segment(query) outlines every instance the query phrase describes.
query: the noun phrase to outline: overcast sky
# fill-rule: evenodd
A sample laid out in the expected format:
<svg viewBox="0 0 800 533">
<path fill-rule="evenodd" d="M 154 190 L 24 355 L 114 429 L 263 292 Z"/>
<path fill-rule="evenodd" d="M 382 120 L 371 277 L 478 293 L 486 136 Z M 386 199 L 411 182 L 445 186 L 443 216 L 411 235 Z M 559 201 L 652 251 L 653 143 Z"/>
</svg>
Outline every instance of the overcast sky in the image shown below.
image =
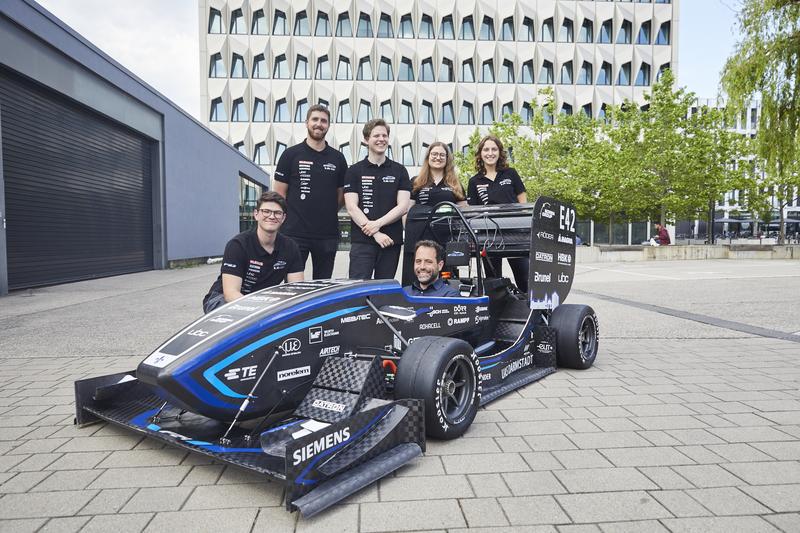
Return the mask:
<svg viewBox="0 0 800 533">
<path fill-rule="evenodd" d="M 47 9 L 105 52 L 177 104 L 199 119 L 199 98 L 200 76 L 199 71 L 198 0 L 37 0 Z M 697 93 L 698 97 L 713 97 L 717 95 L 719 74 L 736 41 L 734 31 L 735 13 L 741 0 L 681 0 L 679 18 L 679 62 L 678 83 Z"/>
</svg>

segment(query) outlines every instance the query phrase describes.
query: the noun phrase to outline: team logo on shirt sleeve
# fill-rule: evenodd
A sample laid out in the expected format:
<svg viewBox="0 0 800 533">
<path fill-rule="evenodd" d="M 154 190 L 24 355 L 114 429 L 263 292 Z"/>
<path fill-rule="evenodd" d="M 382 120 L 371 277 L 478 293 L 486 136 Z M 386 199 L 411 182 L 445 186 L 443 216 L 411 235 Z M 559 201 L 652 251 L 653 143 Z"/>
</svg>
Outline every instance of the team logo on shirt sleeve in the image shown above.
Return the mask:
<svg viewBox="0 0 800 533">
<path fill-rule="evenodd" d="M 275 262 L 273 266 L 273 270 L 277 270 L 284 269 L 286 266 L 286 261 L 280 260 L 279 260 Z"/>
</svg>

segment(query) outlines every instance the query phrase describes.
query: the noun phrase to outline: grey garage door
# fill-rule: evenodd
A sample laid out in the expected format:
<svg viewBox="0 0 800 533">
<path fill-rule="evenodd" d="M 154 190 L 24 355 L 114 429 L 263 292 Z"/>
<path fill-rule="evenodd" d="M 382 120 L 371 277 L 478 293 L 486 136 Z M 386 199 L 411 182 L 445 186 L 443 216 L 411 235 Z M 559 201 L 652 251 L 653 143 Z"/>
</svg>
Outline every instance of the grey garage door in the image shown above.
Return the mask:
<svg viewBox="0 0 800 533">
<path fill-rule="evenodd" d="M 10 290 L 145 270 L 153 268 L 152 180 L 151 169 L 152 141 L 56 93 L 0 67 L 0 115 L 7 224 L 8 278 Z"/>
</svg>

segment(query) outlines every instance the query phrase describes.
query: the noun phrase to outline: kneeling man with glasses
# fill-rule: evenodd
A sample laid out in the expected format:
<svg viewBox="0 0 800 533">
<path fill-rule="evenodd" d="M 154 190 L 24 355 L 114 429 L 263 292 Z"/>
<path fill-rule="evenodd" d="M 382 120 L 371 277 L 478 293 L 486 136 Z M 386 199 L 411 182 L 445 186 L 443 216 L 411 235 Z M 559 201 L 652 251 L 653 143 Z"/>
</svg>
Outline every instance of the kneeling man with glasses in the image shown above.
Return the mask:
<svg viewBox="0 0 800 533">
<path fill-rule="evenodd" d="M 293 240 L 277 232 L 286 218 L 287 205 L 283 196 L 273 191 L 262 193 L 253 215 L 258 227 L 239 234 L 230 240 L 225 248 L 220 274 L 203 300 L 203 309 L 206 314 L 226 303 L 231 302 L 249 293 L 285 282 L 303 281 L 304 277 L 304 267 L 298 247 Z"/>
</svg>

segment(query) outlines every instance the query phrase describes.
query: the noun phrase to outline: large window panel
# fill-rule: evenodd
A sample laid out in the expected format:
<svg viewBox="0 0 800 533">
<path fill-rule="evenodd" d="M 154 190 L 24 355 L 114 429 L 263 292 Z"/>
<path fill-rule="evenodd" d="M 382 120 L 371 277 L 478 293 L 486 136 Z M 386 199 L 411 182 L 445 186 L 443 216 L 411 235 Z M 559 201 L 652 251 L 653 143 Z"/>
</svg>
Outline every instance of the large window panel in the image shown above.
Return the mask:
<svg viewBox="0 0 800 533">
<path fill-rule="evenodd" d="M 568 61 L 562 64 L 560 75 L 560 84 L 573 84 L 573 61 Z"/>
<path fill-rule="evenodd" d="M 331 36 L 331 32 L 330 21 L 328 14 L 319 10 L 317 13 L 317 19 L 315 29 L 315 36 L 319 36 L 326 37 Z"/>
<path fill-rule="evenodd" d="M 554 67 L 552 62 L 545 60 L 543 63 L 540 73 L 539 80 L 538 82 L 541 84 L 554 84 Z"/>
<path fill-rule="evenodd" d="M 543 21 L 542 25 L 541 38 L 542 42 L 554 42 L 554 23 L 552 17 Z"/>
<path fill-rule="evenodd" d="M 232 55 L 232 59 L 231 78 L 247 78 L 247 74 L 246 67 L 244 62 L 244 58 L 239 54 L 233 53 Z"/>
<path fill-rule="evenodd" d="M 298 123 L 301 122 L 305 122 L 309 106 L 307 99 L 303 98 L 298 101 L 296 105 L 296 108 L 294 122 Z"/>
<path fill-rule="evenodd" d="M 400 25 L 398 33 L 398 38 L 406 38 L 413 39 L 414 37 L 413 24 L 411 14 L 406 14 L 401 17 L 400 21 Z"/>
<path fill-rule="evenodd" d="M 473 64 L 471 59 L 467 59 L 462 62 L 460 72 L 460 82 L 475 82 L 475 77 Z"/>
<path fill-rule="evenodd" d="M 533 60 L 528 60 L 523 63 L 520 78 L 522 83 L 534 83 L 534 73 Z"/>
<path fill-rule="evenodd" d="M 392 23 L 391 16 L 385 13 L 381 13 L 380 17 L 377 37 L 382 38 L 394 38 L 394 33 Z"/>
<path fill-rule="evenodd" d="M 308 62 L 308 59 L 304 56 L 298 54 L 296 58 L 295 69 L 295 79 L 311 79 L 311 73 Z"/>
<path fill-rule="evenodd" d="M 400 66 L 398 74 L 398 81 L 414 81 L 415 79 L 412 60 L 410 58 L 403 57 L 401 60 Z"/>
<path fill-rule="evenodd" d="M 494 123 L 495 119 L 494 107 L 492 102 L 489 102 L 482 105 L 481 112 L 481 125 L 490 125 Z"/>
<path fill-rule="evenodd" d="M 593 43 L 594 29 L 593 22 L 589 19 L 584 19 L 581 26 L 579 33 L 578 40 L 579 43 Z"/>
<path fill-rule="evenodd" d="M 253 112 L 253 122 L 267 122 L 267 110 L 266 105 L 266 101 L 255 97 L 254 101 Z"/>
<path fill-rule="evenodd" d="M 510 115 L 513 114 L 513 102 L 508 102 L 504 104 L 503 105 L 501 111 L 501 117 L 503 117 L 503 119 L 506 115 Z"/>
<path fill-rule="evenodd" d="M 393 67 L 392 69 L 391 59 L 384 56 L 382 56 L 379 63 L 378 74 L 378 81 L 394 81 Z"/>
<path fill-rule="evenodd" d="M 611 85 L 612 81 L 612 65 L 608 62 L 604 61 L 599 71 L 597 81 L 597 85 Z"/>
<path fill-rule="evenodd" d="M 662 24 L 661 25 L 658 32 L 655 43 L 657 45 L 670 45 L 671 22 L 667 21 Z"/>
<path fill-rule="evenodd" d="M 522 25 L 522 32 L 520 36 L 520 40 L 525 41 L 533 42 L 535 39 L 534 22 L 532 18 L 528 17 L 524 17 Z"/>
<path fill-rule="evenodd" d="M 210 107 L 210 122 L 223 122 L 227 121 L 227 117 L 224 105 L 221 97 L 212 99 Z"/>
<path fill-rule="evenodd" d="M 337 122 L 344 123 L 353 123 L 353 118 L 352 109 L 349 101 L 350 100 L 346 99 L 339 102 L 338 106 L 337 115 Z"/>
<path fill-rule="evenodd" d="M 224 34 L 224 28 L 222 19 L 222 15 L 220 11 L 214 8 L 210 8 L 209 14 L 208 33 L 211 34 Z"/>
<path fill-rule="evenodd" d="M 462 19 L 461 27 L 459 34 L 459 38 L 463 40 L 475 40 L 475 32 L 474 23 L 472 15 L 468 15 Z"/>
<path fill-rule="evenodd" d="M 268 77 L 268 72 L 267 68 L 266 61 L 264 54 L 257 54 L 253 60 L 252 77 L 255 79 L 264 79 Z"/>
<path fill-rule="evenodd" d="M 259 9 L 254 11 L 252 16 L 251 33 L 254 35 L 267 35 L 267 26 L 265 14 L 263 9 Z"/>
<path fill-rule="evenodd" d="M 412 148 L 411 144 L 406 144 L 401 147 L 401 152 L 402 164 L 405 166 L 415 166 L 415 162 Z"/>
<path fill-rule="evenodd" d="M 275 159 L 276 162 L 280 160 L 280 158 L 285 150 L 286 150 L 287 146 L 285 143 L 280 142 L 276 142 Z"/>
<path fill-rule="evenodd" d="M 362 12 L 360 12 L 356 35 L 357 37 L 370 38 L 374 36 L 371 22 L 371 18 L 369 14 Z"/>
<path fill-rule="evenodd" d="M 622 24 L 618 35 L 617 44 L 632 44 L 632 23 L 628 20 L 624 20 Z"/>
<path fill-rule="evenodd" d="M 591 85 L 593 80 L 593 67 L 590 62 L 584 61 L 578 76 L 577 85 Z"/>
<path fill-rule="evenodd" d="M 215 53 L 210 57 L 209 76 L 211 78 L 222 78 L 227 77 L 227 75 L 221 53 Z"/>
<path fill-rule="evenodd" d="M 336 34 L 337 37 L 352 37 L 353 35 L 352 26 L 349 14 L 345 12 L 340 14 L 337 19 Z"/>
<path fill-rule="evenodd" d="M 274 14 L 272 34 L 279 36 L 284 36 L 288 35 L 288 27 L 286 15 L 283 11 L 275 9 Z"/>
<path fill-rule="evenodd" d="M 514 26 L 514 21 L 513 16 L 505 18 L 502 22 L 500 40 L 505 41 L 515 41 Z"/>
<path fill-rule="evenodd" d="M 350 59 L 340 54 L 337 65 L 336 80 L 352 80 L 352 69 Z"/>
<path fill-rule="evenodd" d="M 442 104 L 440 115 L 439 124 L 454 124 L 455 120 L 452 100 Z"/>
<path fill-rule="evenodd" d="M 433 21 L 431 15 L 422 15 L 418 35 L 420 39 L 435 39 L 435 34 L 433 26 Z"/>
<path fill-rule="evenodd" d="M 638 74 L 635 81 L 635 86 L 649 86 L 651 78 L 651 69 L 650 65 L 646 63 L 642 63 Z"/>
<path fill-rule="evenodd" d="M 640 27 L 639 32 L 637 38 L 637 44 L 644 45 L 649 45 L 651 42 L 651 21 L 644 21 Z"/>
<path fill-rule="evenodd" d="M 402 99 L 400 107 L 399 119 L 399 123 L 404 124 L 410 124 L 414 123 L 414 115 L 413 108 L 411 102 Z"/>
<path fill-rule="evenodd" d="M 421 68 L 420 72 L 419 81 L 435 81 L 433 67 L 433 63 L 431 58 L 424 58 L 421 64 Z"/>
<path fill-rule="evenodd" d="M 494 75 L 493 60 L 489 59 L 482 63 L 481 72 L 481 82 L 486 83 L 494 83 L 495 81 Z"/>
<path fill-rule="evenodd" d="M 454 74 L 454 69 L 453 62 L 447 58 L 443 58 L 441 66 L 440 65 L 439 80 L 441 82 L 451 82 L 455 81 Z"/>
<path fill-rule="evenodd" d="M 458 123 L 461 125 L 475 125 L 475 120 L 474 107 L 472 103 L 467 101 L 463 101 L 459 115 L 459 119 Z"/>
<path fill-rule="evenodd" d="M 368 56 L 360 59 L 357 74 L 357 80 L 373 80 L 374 76 L 371 64 L 371 58 Z"/>
<path fill-rule="evenodd" d="M 562 23 L 559 33 L 559 42 L 574 42 L 574 25 L 572 20 L 568 18 L 565 18 Z"/>
<path fill-rule="evenodd" d="M 273 122 L 290 122 L 290 114 L 288 104 L 286 98 L 281 98 L 275 102 L 275 109 L 273 117 Z"/>
<path fill-rule="evenodd" d="M 452 15 L 447 15 L 442 18 L 441 26 L 439 34 L 439 38 L 449 40 L 455 39 L 455 33 L 454 28 L 453 19 Z"/>
<path fill-rule="evenodd" d="M 419 124 L 434 124 L 435 120 L 434 119 L 433 103 L 423 100 L 420 107 L 420 115 Z"/>
<path fill-rule="evenodd" d="M 255 164 L 260 165 L 269 165 L 269 158 L 265 142 L 260 142 L 255 145 L 254 150 L 254 155 L 253 160 Z"/>
<path fill-rule="evenodd" d="M 627 62 L 621 66 L 619 72 L 617 81 L 617 85 L 627 86 L 631 84 L 631 63 Z"/>
<path fill-rule="evenodd" d="M 495 31 L 494 22 L 493 18 L 488 16 L 484 16 L 482 21 L 479 38 L 481 40 L 495 40 Z"/>
<path fill-rule="evenodd" d="M 357 122 L 361 123 L 365 123 L 372 119 L 372 108 L 370 103 L 366 100 L 362 99 L 359 103 L 359 106 L 357 118 Z"/>
<path fill-rule="evenodd" d="M 241 9 L 236 9 L 231 12 L 230 34 L 247 34 L 247 30 L 245 22 L 244 15 Z"/>
<path fill-rule="evenodd" d="M 514 83 L 514 66 L 512 60 L 505 59 L 502 63 L 500 70 L 498 82 L 501 83 Z"/>
<path fill-rule="evenodd" d="M 295 17 L 294 36 L 310 36 L 310 26 L 308 18 L 306 11 L 303 10 L 297 13 Z"/>
<path fill-rule="evenodd" d="M 608 19 L 602 23 L 598 37 L 597 43 L 610 44 L 611 42 L 613 32 L 612 25 L 612 20 Z"/>
<path fill-rule="evenodd" d="M 327 55 L 323 55 L 317 59 L 317 65 L 315 73 L 315 78 L 319 80 L 330 80 L 332 76 L 331 68 L 329 59 Z"/>
<path fill-rule="evenodd" d="M 387 123 L 393 123 L 394 121 L 393 107 L 390 99 L 385 101 L 381 102 L 379 110 L 381 118 L 385 120 Z"/>
</svg>

